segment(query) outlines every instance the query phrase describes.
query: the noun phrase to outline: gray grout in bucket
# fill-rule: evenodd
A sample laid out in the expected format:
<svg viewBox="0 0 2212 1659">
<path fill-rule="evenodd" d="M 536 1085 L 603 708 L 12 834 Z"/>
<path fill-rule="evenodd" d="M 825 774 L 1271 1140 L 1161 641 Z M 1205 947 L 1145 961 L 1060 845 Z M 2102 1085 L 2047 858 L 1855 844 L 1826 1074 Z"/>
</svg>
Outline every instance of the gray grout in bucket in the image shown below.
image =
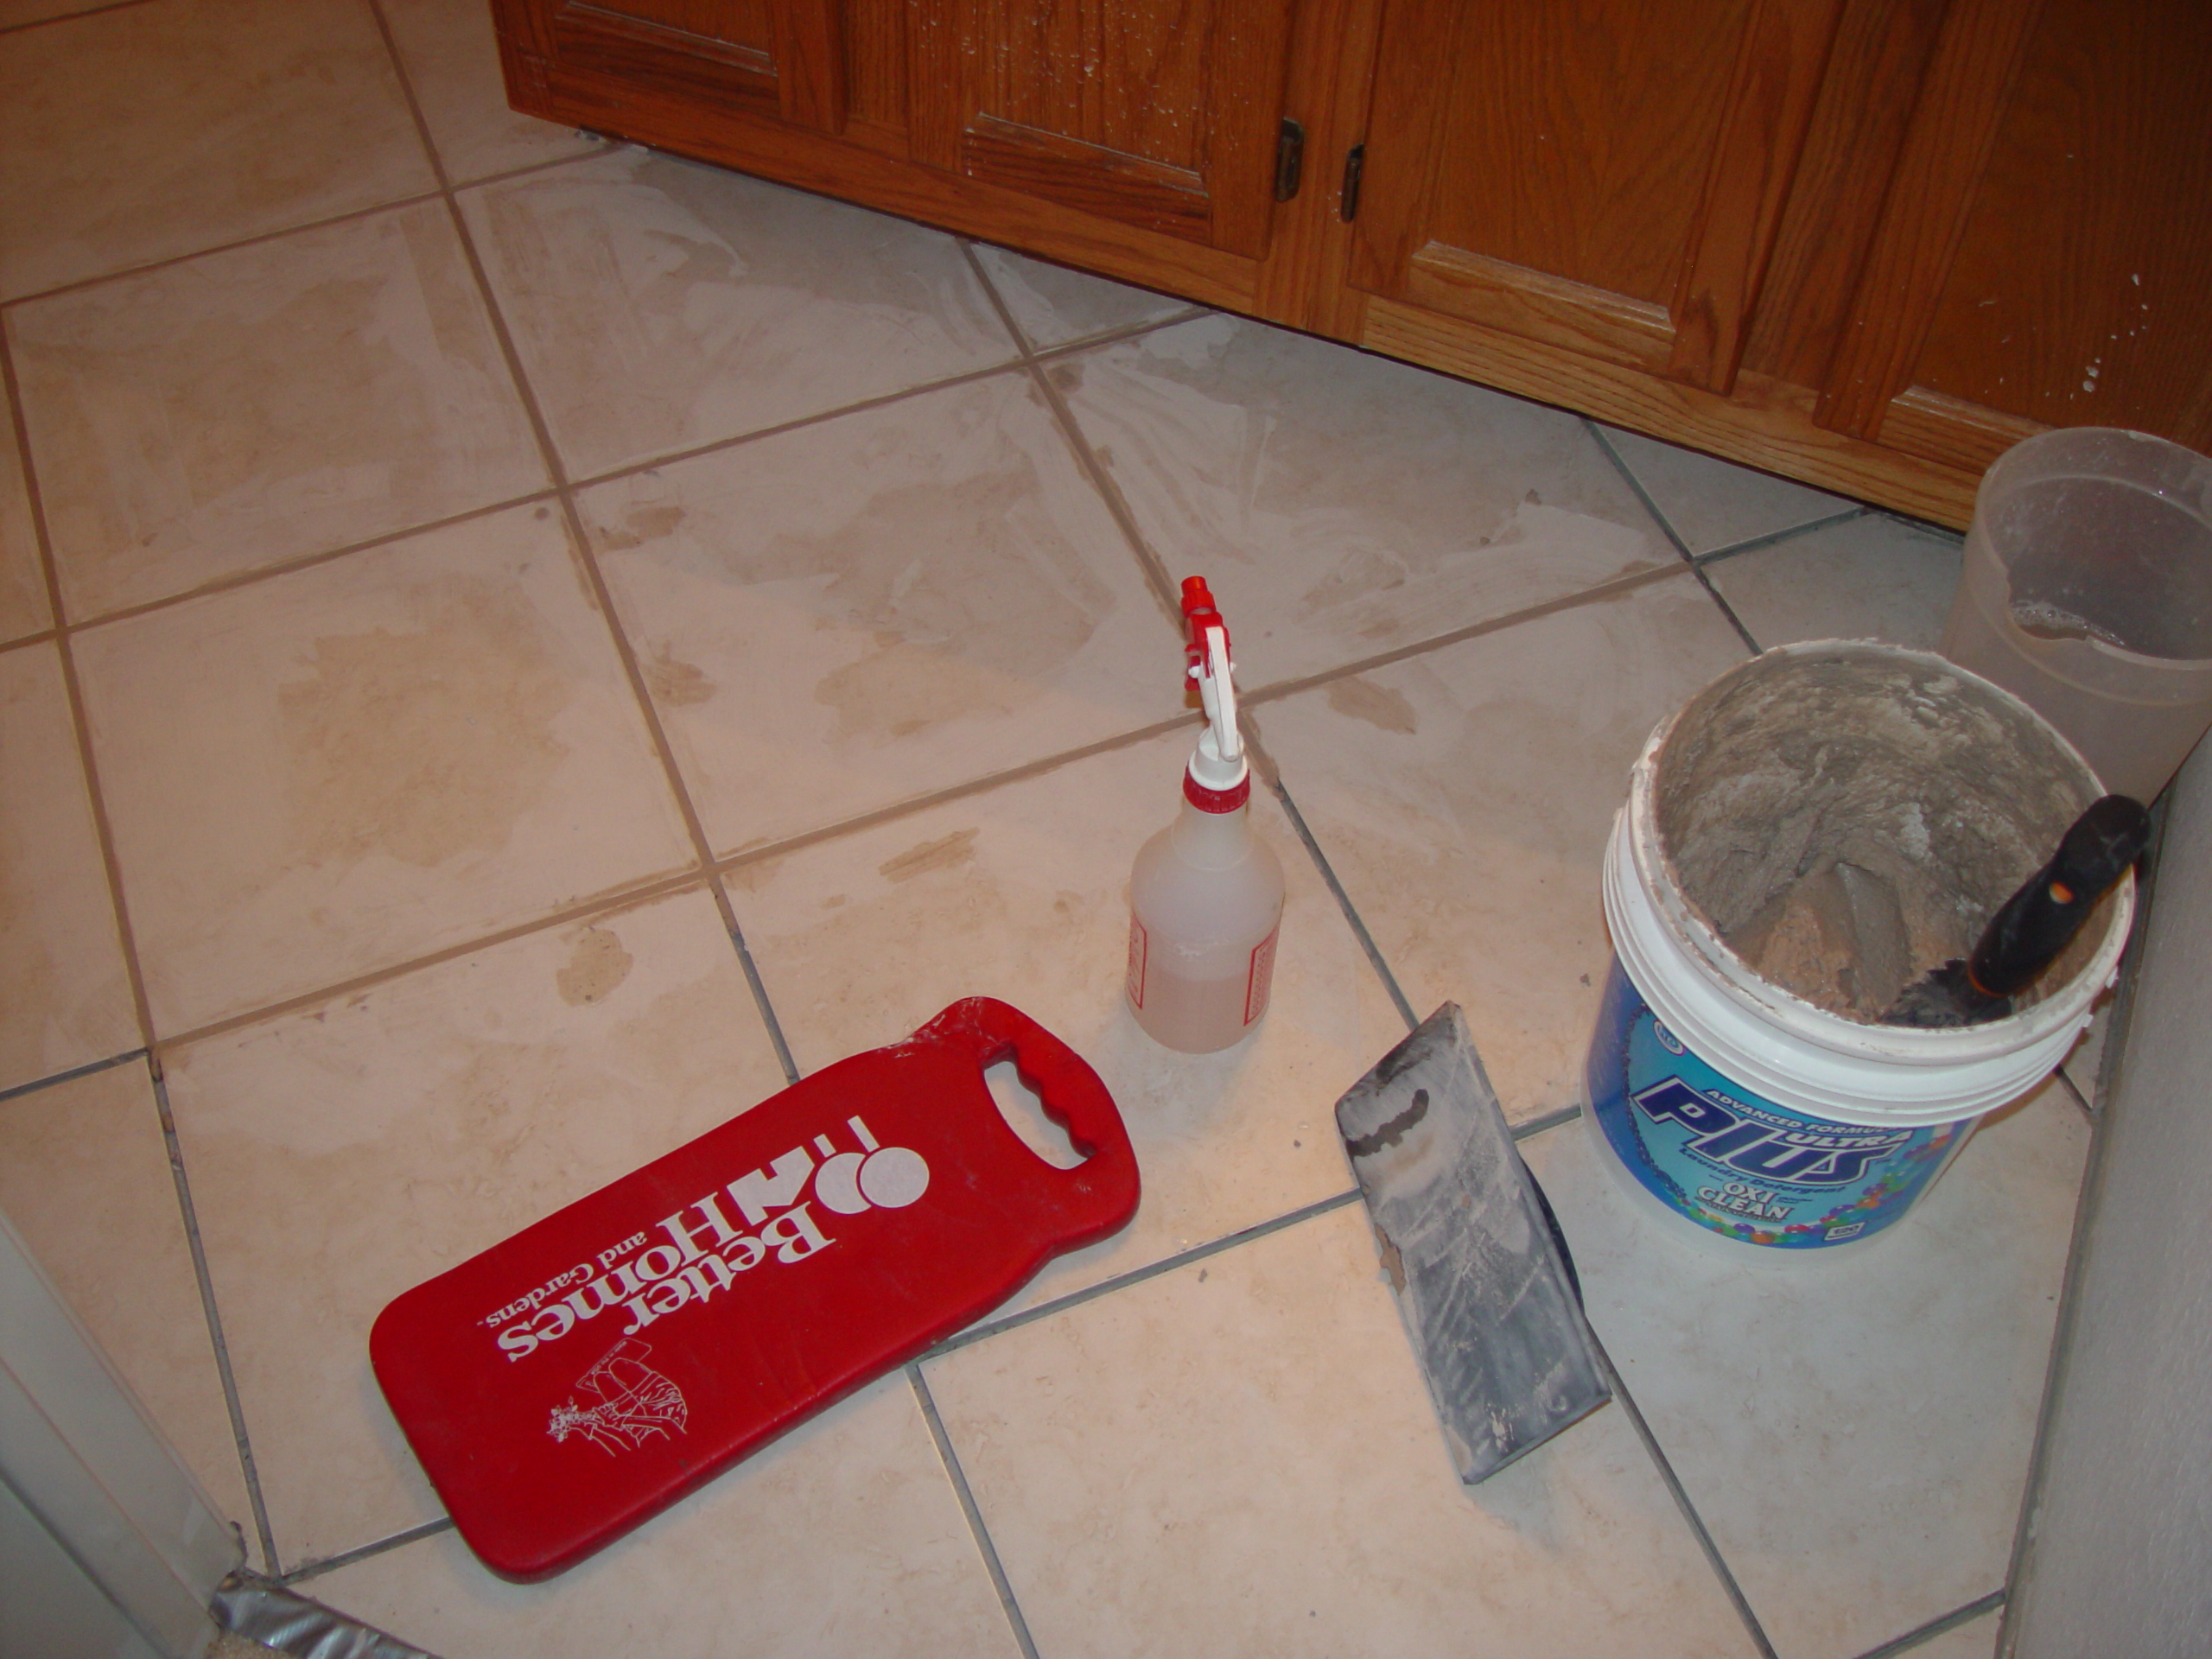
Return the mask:
<svg viewBox="0 0 2212 1659">
<path fill-rule="evenodd" d="M 1830 1012 L 1871 1024 L 1927 969 L 1969 951 L 1986 919 L 2048 857 L 2073 820 L 2101 791 L 2084 762 L 2042 720 L 2007 694 L 1931 654 L 1863 642 L 1821 642 L 1773 650 L 1717 679 L 1681 710 L 1659 753 L 1654 778 L 1656 823 L 1664 855 L 1681 893 L 1746 964 L 1768 981 Z M 2088 962 L 2105 929 L 2092 925 L 2046 978 L 2060 985 Z"/>
</svg>

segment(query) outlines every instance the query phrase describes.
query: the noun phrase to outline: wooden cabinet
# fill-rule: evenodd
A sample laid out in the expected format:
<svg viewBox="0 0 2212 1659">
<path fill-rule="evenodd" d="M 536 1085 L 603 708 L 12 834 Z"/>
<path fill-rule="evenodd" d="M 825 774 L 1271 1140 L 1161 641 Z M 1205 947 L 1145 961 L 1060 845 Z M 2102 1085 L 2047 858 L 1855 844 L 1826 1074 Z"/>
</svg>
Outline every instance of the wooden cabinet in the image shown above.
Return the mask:
<svg viewBox="0 0 2212 1659">
<path fill-rule="evenodd" d="M 1957 525 L 1982 467 L 2010 442 L 2048 423 L 2131 424 L 2212 448 L 2212 9 L 2199 0 L 494 0 L 511 96 L 518 109 L 745 169 L 1414 360 Z"/>
<path fill-rule="evenodd" d="M 1256 261 L 1268 246 L 1288 27 L 1283 0 L 1074 0 L 1073 3 L 1023 6 L 967 0 L 929 0 L 907 10 L 913 70 L 909 101 L 912 156 L 918 162 L 1046 200 L 1106 220 L 1174 237 Z"/>
</svg>

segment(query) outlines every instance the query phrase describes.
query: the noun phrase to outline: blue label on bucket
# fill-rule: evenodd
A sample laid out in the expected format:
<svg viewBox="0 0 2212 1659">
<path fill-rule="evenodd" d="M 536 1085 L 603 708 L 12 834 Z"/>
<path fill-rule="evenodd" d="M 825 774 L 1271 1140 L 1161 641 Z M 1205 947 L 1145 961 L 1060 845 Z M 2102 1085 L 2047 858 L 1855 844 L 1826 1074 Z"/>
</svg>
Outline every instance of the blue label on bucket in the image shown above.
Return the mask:
<svg viewBox="0 0 2212 1659">
<path fill-rule="evenodd" d="M 1788 1249 L 1818 1249 L 1868 1236 L 1898 1219 L 1934 1178 L 1970 1126 L 1964 1122 L 1916 1128 L 1880 1128 L 1807 1116 L 1753 1094 L 1707 1065 L 1656 1019 L 1616 961 L 1610 976 L 1586 1068 L 1592 1115 L 1614 1153 L 1641 1185 L 1673 1210 L 1713 1230 L 1751 1243 Z"/>
</svg>

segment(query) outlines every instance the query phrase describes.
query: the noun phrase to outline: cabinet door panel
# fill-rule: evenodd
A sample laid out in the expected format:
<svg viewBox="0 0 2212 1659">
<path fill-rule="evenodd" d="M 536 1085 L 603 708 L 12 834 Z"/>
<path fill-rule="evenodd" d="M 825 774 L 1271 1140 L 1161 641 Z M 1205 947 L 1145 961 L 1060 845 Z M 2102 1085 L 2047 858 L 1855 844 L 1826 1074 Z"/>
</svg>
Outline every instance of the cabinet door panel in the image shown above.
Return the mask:
<svg viewBox="0 0 2212 1659">
<path fill-rule="evenodd" d="M 1575 0 L 1570 4 L 1511 1 L 1460 8 L 1461 27 L 1450 59 L 1453 85 L 1443 114 L 1427 238 L 1663 308 L 1670 302 L 1723 114 L 1723 101 L 1750 1 L 1665 5 L 1642 0 Z M 1370 147 L 1370 165 L 1383 164 Z"/>
<path fill-rule="evenodd" d="M 1834 0 L 1391 0 L 1380 50 L 1352 282 L 1367 291 L 1722 391 L 1732 385 L 1841 6 Z"/>
<path fill-rule="evenodd" d="M 2212 8 L 2199 0 L 2046 0 L 1911 378 L 1925 391 L 2045 425 L 2125 425 L 2171 435 L 2193 448 L 2212 448 Z"/>
<path fill-rule="evenodd" d="M 1264 252 L 1271 219 L 1273 159 L 1281 114 L 1289 7 L 1281 0 L 932 0 L 912 10 L 911 140 L 917 160 L 1105 218 L 1254 258 Z"/>
<path fill-rule="evenodd" d="M 2212 13 L 2197 0 L 1954 0 L 1821 403 L 1821 423 L 1913 454 L 1979 471 L 2012 442 L 2046 425 L 2107 424 L 2153 431 L 2200 448 L 2212 447 L 2212 315 L 2205 305 L 2212 240 Z"/>
<path fill-rule="evenodd" d="M 843 46 L 836 0 L 556 0 L 541 10 L 542 46 L 548 56 L 567 67 L 663 87 L 704 100 L 724 100 L 825 132 L 839 131 L 845 118 Z"/>
</svg>

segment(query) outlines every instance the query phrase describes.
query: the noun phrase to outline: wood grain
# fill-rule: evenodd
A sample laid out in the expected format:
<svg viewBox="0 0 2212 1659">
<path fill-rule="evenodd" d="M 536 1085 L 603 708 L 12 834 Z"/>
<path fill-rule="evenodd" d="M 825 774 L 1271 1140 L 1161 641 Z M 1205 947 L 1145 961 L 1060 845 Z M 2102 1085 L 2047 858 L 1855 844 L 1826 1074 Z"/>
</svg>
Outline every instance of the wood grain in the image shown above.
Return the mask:
<svg viewBox="0 0 2212 1659">
<path fill-rule="evenodd" d="M 1414 256 L 1402 296 L 1408 301 L 1452 315 L 1568 349 L 1656 372 L 1667 369 L 1676 343 L 1675 327 L 1662 307 L 1432 242 Z"/>
<path fill-rule="evenodd" d="M 1685 264 L 1670 307 L 1676 331 L 1668 372 L 1677 378 L 1722 393 L 1730 390 L 1741 360 L 1840 18 L 1841 0 L 1759 0 L 1747 27 Z"/>
<path fill-rule="evenodd" d="M 1980 474 L 1913 457 L 1821 427 L 1815 423 L 1813 394 L 1744 371 L 1730 397 L 1388 299 L 1370 300 L 1362 343 L 1369 348 L 1541 400 L 1961 530 L 1969 521 Z"/>
<path fill-rule="evenodd" d="M 1884 419 L 1882 432 L 1883 446 L 1979 474 L 2014 444 L 2049 428 L 1921 387 L 1912 387 L 1894 400 Z"/>
<path fill-rule="evenodd" d="M 1847 0 L 1758 302 L 1743 363 L 1764 374 L 1805 385 L 1818 385 L 1827 371 L 1869 249 L 1948 0 Z"/>
<path fill-rule="evenodd" d="M 1035 253 L 1049 258 L 1232 309 L 1251 312 L 1255 283 L 1254 262 L 1192 241 L 1130 226 L 954 172 L 920 167 L 850 137 L 830 137 L 782 123 L 771 105 L 706 107 L 683 89 L 599 72 L 560 60 L 508 81 L 510 100 L 524 113 L 628 139 Z"/>
<path fill-rule="evenodd" d="M 1267 254 L 1258 269 L 1257 314 L 1272 321 L 1344 340 L 1357 340 L 1363 330 L 1365 296 L 1344 280 L 1357 226 L 1344 222 L 1336 207 L 1343 154 L 1368 137 L 1369 101 L 1383 0 L 1306 0 L 1294 14 L 1282 113 L 1301 124 L 1306 132 L 1305 175 L 1301 190 L 1290 203 L 1276 204 Z"/>
<path fill-rule="evenodd" d="M 1821 425 L 1858 436 L 1875 437 L 1893 398 L 1913 381 L 1912 366 L 1934 318 L 2024 50 L 2042 0 L 1955 0 L 1942 26 L 1866 263 L 1823 384 L 1818 416 Z"/>
<path fill-rule="evenodd" d="M 836 0 L 775 0 L 772 20 L 781 116 L 788 122 L 832 135 L 842 131 L 847 116 L 847 81 L 842 10 Z"/>
<path fill-rule="evenodd" d="M 2196 448 L 2212 447 L 2201 412 L 2212 395 L 2212 6 L 2201 0 L 2047 0 L 2032 36 L 1910 378 L 1920 386 L 2037 423 L 2118 425 L 2157 431 Z"/>
<path fill-rule="evenodd" d="M 1253 259 L 1264 252 L 1271 225 L 1274 148 L 1281 117 L 1290 10 L 1287 0 L 920 0 L 907 10 L 911 153 L 918 161 L 1149 229 L 1195 238 Z"/>
<path fill-rule="evenodd" d="M 1417 247 L 1432 240 L 1663 307 L 1673 302 L 1723 124 L 1752 0 L 1488 0 L 1459 7 L 1452 35 L 1403 42 L 1449 81 L 1439 139 L 1425 163 L 1432 173 Z M 1401 163 L 1370 152 L 1370 176 Z"/>
<path fill-rule="evenodd" d="M 1039 196 L 1114 220 L 1204 243 L 1212 241 L 1211 199 L 1197 171 L 1147 160 L 1053 132 L 1031 129 L 987 113 L 979 115 L 962 136 L 961 169 L 970 177 Z"/>
</svg>

